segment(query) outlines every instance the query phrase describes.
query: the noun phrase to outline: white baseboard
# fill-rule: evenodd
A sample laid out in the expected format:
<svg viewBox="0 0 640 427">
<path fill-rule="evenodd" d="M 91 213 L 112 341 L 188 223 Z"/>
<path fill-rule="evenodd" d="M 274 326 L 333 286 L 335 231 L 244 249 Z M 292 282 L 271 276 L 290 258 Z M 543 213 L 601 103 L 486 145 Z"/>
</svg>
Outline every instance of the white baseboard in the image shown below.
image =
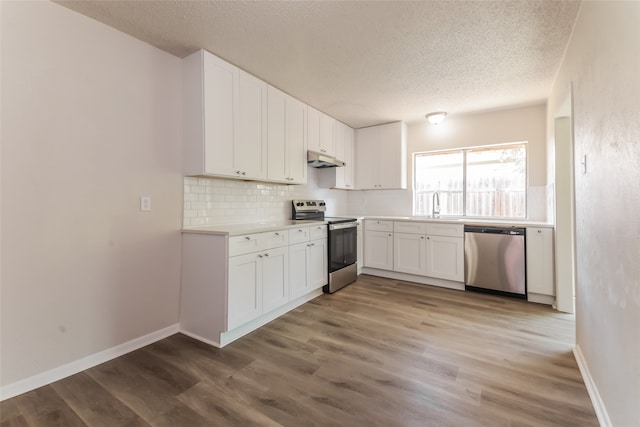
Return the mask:
<svg viewBox="0 0 640 427">
<path fill-rule="evenodd" d="M 0 401 L 8 399 L 54 382 L 98 365 L 138 349 L 175 334 L 179 332 L 179 325 L 175 324 L 170 326 L 108 349 L 99 352 L 50 370 L 35 375 L 8 385 L 0 387 Z"/>
<path fill-rule="evenodd" d="M 613 427 L 605 406 L 598 391 L 597 387 L 589 371 L 588 366 L 579 346 L 577 344 L 573 350 L 574 355 L 584 382 L 593 405 L 596 415 L 601 427 Z"/>
</svg>

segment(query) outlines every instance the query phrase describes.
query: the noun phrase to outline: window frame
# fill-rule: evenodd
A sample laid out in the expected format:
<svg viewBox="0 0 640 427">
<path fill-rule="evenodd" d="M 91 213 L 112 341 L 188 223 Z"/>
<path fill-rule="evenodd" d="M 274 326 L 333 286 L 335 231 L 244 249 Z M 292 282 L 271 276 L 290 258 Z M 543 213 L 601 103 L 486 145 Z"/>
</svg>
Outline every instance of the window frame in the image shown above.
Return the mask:
<svg viewBox="0 0 640 427">
<path fill-rule="evenodd" d="M 490 219 L 527 220 L 529 217 L 529 146 L 528 141 L 519 141 L 515 142 L 492 144 L 459 148 L 453 148 L 438 150 L 421 151 L 412 153 L 412 158 L 413 162 L 412 169 L 413 174 L 412 181 L 412 189 L 413 193 L 412 202 L 412 216 L 428 218 L 431 214 L 417 214 L 416 203 L 417 199 L 416 170 L 416 160 L 419 155 L 462 153 L 462 215 L 440 215 L 440 217 L 451 218 L 467 218 Z M 521 217 L 497 216 L 467 216 L 467 155 L 470 151 L 482 149 L 495 149 L 504 148 L 519 145 L 524 146 L 525 154 L 525 185 L 524 189 L 525 193 L 525 204 L 524 208 L 525 216 Z"/>
</svg>

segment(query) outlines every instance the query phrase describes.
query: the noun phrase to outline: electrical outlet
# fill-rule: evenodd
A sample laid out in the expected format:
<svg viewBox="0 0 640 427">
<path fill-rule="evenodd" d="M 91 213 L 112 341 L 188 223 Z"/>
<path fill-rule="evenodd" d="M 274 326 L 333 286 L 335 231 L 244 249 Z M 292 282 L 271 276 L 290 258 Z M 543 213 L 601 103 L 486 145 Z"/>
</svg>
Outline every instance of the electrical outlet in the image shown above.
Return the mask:
<svg viewBox="0 0 640 427">
<path fill-rule="evenodd" d="M 143 211 L 151 211 L 151 197 L 149 196 L 141 196 L 140 199 L 140 210 Z"/>
</svg>

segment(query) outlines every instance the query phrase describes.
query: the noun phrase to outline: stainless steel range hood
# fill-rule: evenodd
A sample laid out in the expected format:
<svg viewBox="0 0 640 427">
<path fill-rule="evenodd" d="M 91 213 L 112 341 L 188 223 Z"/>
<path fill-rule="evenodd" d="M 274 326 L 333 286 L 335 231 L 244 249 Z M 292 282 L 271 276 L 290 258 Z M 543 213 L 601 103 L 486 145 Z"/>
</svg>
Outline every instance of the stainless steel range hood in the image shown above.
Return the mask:
<svg viewBox="0 0 640 427">
<path fill-rule="evenodd" d="M 345 167 L 345 162 L 336 159 L 336 158 L 320 153 L 313 151 L 308 151 L 308 165 L 315 168 Z"/>
</svg>

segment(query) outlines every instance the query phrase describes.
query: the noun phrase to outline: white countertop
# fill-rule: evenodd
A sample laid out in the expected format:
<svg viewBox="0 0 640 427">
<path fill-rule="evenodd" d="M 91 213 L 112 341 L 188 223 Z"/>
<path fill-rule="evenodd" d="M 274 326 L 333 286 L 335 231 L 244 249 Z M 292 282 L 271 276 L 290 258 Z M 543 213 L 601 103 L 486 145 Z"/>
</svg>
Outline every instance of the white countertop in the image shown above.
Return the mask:
<svg viewBox="0 0 640 427">
<path fill-rule="evenodd" d="M 326 222 L 320 221 L 304 221 L 286 220 L 284 221 L 261 223 L 237 224 L 225 224 L 191 227 L 183 228 L 182 232 L 185 233 L 208 234 L 227 236 L 233 236 L 254 233 L 266 232 L 298 227 L 302 225 L 326 224 Z"/>
<path fill-rule="evenodd" d="M 352 216 L 367 220 L 407 221 L 446 223 L 472 225 L 500 226 L 509 227 L 538 227 L 551 228 L 555 227 L 552 223 L 536 221 L 521 220 L 499 219 L 467 218 L 457 218 L 449 217 L 433 218 L 418 216 Z"/>
<path fill-rule="evenodd" d="M 325 224 L 327 222 L 315 221 L 304 221 L 287 220 L 283 221 L 260 223 L 236 224 L 223 224 L 183 228 L 182 233 L 211 234 L 225 236 L 234 236 L 253 233 L 267 232 L 272 231 L 298 227 L 302 225 Z M 496 226 L 511 227 L 535 227 L 554 228 L 553 224 L 549 223 L 523 220 L 518 220 L 459 218 L 432 218 L 412 216 L 373 216 L 351 215 L 338 215 L 342 217 L 351 217 L 363 220 L 411 221 L 424 222 L 449 223 L 455 224 Z"/>
</svg>

